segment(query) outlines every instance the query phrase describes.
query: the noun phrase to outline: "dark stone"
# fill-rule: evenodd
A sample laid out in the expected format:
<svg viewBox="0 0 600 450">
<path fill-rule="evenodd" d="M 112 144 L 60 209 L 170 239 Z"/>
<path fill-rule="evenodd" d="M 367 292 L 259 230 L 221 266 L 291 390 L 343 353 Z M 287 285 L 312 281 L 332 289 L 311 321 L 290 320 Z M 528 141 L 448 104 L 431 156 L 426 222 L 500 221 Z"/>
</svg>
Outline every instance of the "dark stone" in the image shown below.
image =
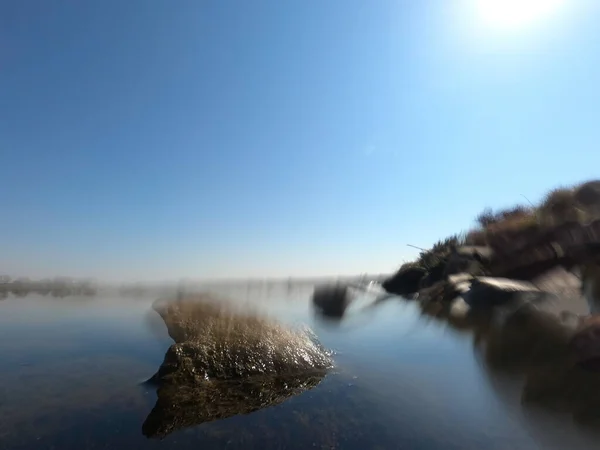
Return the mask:
<svg viewBox="0 0 600 450">
<path fill-rule="evenodd" d="M 526 233 L 503 244 L 502 252 L 496 252 L 489 265 L 489 271 L 496 276 L 525 280 L 532 279 L 558 266 L 573 267 L 588 260 L 596 258 L 600 255 L 600 219 L 587 224 L 575 222 L 567 222 L 556 226 L 538 230 L 528 237 Z"/>
<path fill-rule="evenodd" d="M 477 277 L 472 280 L 470 290 L 463 295 L 465 302 L 473 309 L 488 309 L 504 305 L 518 302 L 525 303 L 530 303 L 545 296 L 547 294 L 540 291 L 531 283 L 500 278 L 486 277 Z"/>
<path fill-rule="evenodd" d="M 449 277 L 445 280 L 439 281 L 430 287 L 424 288 L 419 292 L 419 299 L 422 304 L 435 303 L 446 303 L 455 299 L 456 297 L 465 293 L 470 289 L 470 281 L 472 277 L 468 274 L 458 274 Z"/>
<path fill-rule="evenodd" d="M 442 261 L 435 266 L 430 269 L 427 273 L 421 280 L 419 286 L 419 290 L 428 288 L 433 286 L 437 283 L 443 281 L 445 278 L 445 273 L 446 261 Z"/>
<path fill-rule="evenodd" d="M 454 253 L 450 257 L 444 268 L 444 277 L 462 273 L 467 273 L 473 275 L 484 275 L 485 271 L 484 266 L 480 257 L 478 254 L 467 255 L 458 253 Z"/>
<path fill-rule="evenodd" d="M 575 191 L 574 195 L 574 199 L 578 204 L 586 209 L 597 209 L 600 205 L 600 181 L 597 180 L 584 183 L 578 187 Z"/>
<path fill-rule="evenodd" d="M 420 283 L 423 278 L 427 273 L 427 272 L 423 267 L 412 266 L 407 268 L 402 268 L 391 277 L 383 281 L 382 286 L 388 293 L 404 296 L 413 294 L 419 291 Z"/>
<path fill-rule="evenodd" d="M 169 334 L 175 342 L 166 353 L 164 361 L 157 375 L 160 381 L 176 373 L 178 379 L 188 382 L 198 382 L 215 379 L 226 380 L 273 374 L 295 374 L 316 369 L 325 369 L 332 366 L 331 356 L 320 344 L 309 330 L 292 329 L 260 315 L 246 311 L 237 311 L 223 299 L 216 300 L 204 295 L 196 298 L 170 302 L 155 306 L 167 326 Z"/>
<path fill-rule="evenodd" d="M 335 284 L 333 285 L 324 285 L 315 287 L 312 297 L 312 303 L 316 310 L 323 315 L 329 317 L 341 318 L 345 312 L 350 303 L 350 297 L 347 285 Z"/>
<path fill-rule="evenodd" d="M 482 263 L 490 261 L 492 258 L 494 253 L 491 247 L 483 246 L 463 246 L 457 248 L 455 253 L 460 256 L 467 257 L 474 259 Z"/>
<path fill-rule="evenodd" d="M 588 370 L 600 372 L 600 316 L 596 315 L 581 320 L 581 323 L 571 341 L 570 345 L 576 357 L 578 364 Z"/>
</svg>

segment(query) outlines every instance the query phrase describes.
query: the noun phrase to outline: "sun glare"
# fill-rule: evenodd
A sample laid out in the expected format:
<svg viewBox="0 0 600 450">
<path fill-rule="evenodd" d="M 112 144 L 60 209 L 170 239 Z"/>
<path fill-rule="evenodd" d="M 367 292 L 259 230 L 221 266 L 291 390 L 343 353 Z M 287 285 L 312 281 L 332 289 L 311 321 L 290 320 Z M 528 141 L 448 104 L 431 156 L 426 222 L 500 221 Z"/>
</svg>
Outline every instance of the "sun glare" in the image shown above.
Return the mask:
<svg viewBox="0 0 600 450">
<path fill-rule="evenodd" d="M 503 30 L 514 30 L 526 28 L 534 25 L 539 22 L 547 19 L 560 10 L 561 6 L 565 4 L 567 0 L 475 0 L 476 15 L 483 26 Z"/>
</svg>

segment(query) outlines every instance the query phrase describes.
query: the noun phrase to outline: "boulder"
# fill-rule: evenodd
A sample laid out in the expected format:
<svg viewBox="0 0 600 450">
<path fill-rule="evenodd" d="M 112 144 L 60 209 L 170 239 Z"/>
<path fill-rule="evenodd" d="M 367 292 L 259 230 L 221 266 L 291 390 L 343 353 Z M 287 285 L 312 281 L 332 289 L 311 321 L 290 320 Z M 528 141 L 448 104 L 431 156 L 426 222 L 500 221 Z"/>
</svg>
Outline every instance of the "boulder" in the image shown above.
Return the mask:
<svg viewBox="0 0 600 450">
<path fill-rule="evenodd" d="M 584 212 L 588 218 L 593 217 L 598 217 L 600 210 L 600 181 L 597 180 L 584 183 L 575 190 L 573 197 L 578 207 Z"/>
<path fill-rule="evenodd" d="M 382 282 L 382 287 L 389 293 L 404 296 L 413 294 L 419 291 L 420 283 L 427 273 L 427 272 L 424 268 L 417 266 L 409 266 L 402 268 L 392 276 Z"/>
<path fill-rule="evenodd" d="M 159 381 L 173 378 L 187 382 L 201 382 L 214 379 L 225 380 L 245 378 L 257 375 L 294 374 L 333 367 L 330 353 L 322 347 L 310 330 L 294 329 L 282 325 L 266 317 L 247 311 L 238 311 L 224 300 L 216 300 L 205 295 L 194 297 L 155 306 L 163 319 L 170 335 L 175 342 L 168 351 L 159 371 L 154 378 Z"/>
<path fill-rule="evenodd" d="M 172 301 L 155 302 L 154 308 L 164 321 L 169 334 L 175 342 L 168 350 L 158 371 L 148 382 L 157 385 L 158 401 L 143 426 L 143 433 L 149 437 L 163 437 L 175 430 L 208 421 L 250 412 L 279 403 L 292 396 L 317 385 L 333 365 L 332 354 L 322 347 L 310 330 L 289 328 L 256 313 L 239 310 L 225 300 L 204 294 Z"/>
<path fill-rule="evenodd" d="M 450 316 L 456 319 L 464 318 L 468 316 L 476 316 L 480 319 L 488 318 L 486 322 L 492 320 L 501 322 L 521 309 L 525 310 L 531 306 L 546 305 L 556 300 L 556 296 L 550 293 L 539 290 L 536 286 L 531 283 L 513 280 L 487 277 L 473 277 L 469 278 L 469 274 L 461 274 L 449 277 L 448 281 L 453 287 L 453 291 L 457 293 L 457 297 L 453 299 L 450 309 Z"/>
<path fill-rule="evenodd" d="M 342 318 L 351 300 L 348 286 L 340 284 L 335 284 L 331 285 L 325 285 L 315 286 L 312 297 L 312 303 L 316 310 L 323 315 L 329 317 Z"/>
<path fill-rule="evenodd" d="M 530 302 L 536 299 L 541 299 L 545 297 L 547 293 L 542 292 L 531 283 L 501 278 L 485 277 L 476 277 L 471 282 L 470 290 L 462 296 L 471 309 L 490 309 L 502 305 L 518 302 Z"/>
<path fill-rule="evenodd" d="M 445 279 L 445 273 L 446 261 L 443 260 L 433 267 L 429 269 L 427 273 L 420 281 L 419 286 L 419 290 L 429 288 L 442 281 Z"/>
<path fill-rule="evenodd" d="M 488 264 L 493 254 L 492 250 L 488 247 L 472 246 L 463 246 L 455 249 L 455 250 L 449 257 L 444 268 L 444 276 L 448 276 L 460 273 L 468 273 L 474 275 L 481 276 L 486 274 L 485 266 Z"/>
<path fill-rule="evenodd" d="M 453 279 L 453 281 L 447 280 L 439 281 L 433 285 L 420 290 L 417 298 L 423 305 L 434 303 L 445 303 L 449 302 L 459 295 L 467 292 L 470 287 L 470 283 L 467 279 L 465 274 L 461 274 Z"/>
<path fill-rule="evenodd" d="M 457 247 L 455 253 L 460 256 L 467 257 L 474 259 L 480 262 L 489 262 L 492 258 L 494 253 L 492 248 L 487 246 L 460 246 L 462 247 Z"/>
<path fill-rule="evenodd" d="M 451 275 L 462 273 L 467 273 L 478 276 L 485 275 L 485 271 L 484 266 L 481 262 L 474 258 L 469 256 L 470 257 L 462 256 L 457 254 L 450 257 L 444 268 L 444 277 L 447 277 Z"/>
<path fill-rule="evenodd" d="M 459 273 L 448 276 L 448 283 L 449 283 L 458 289 L 460 285 L 463 288 L 459 289 L 462 293 L 469 289 L 464 289 L 464 286 L 470 287 L 471 282 L 474 278 L 472 274 L 468 273 Z M 464 284 L 467 283 L 467 285 Z"/>
<path fill-rule="evenodd" d="M 418 298 L 423 311 L 430 315 L 441 316 L 445 316 L 449 319 L 464 319 L 468 313 L 469 307 L 465 306 L 461 296 L 469 291 L 473 277 L 470 274 L 464 273 L 449 276 L 446 280 L 440 281 L 430 287 L 422 289 L 419 293 Z"/>
<path fill-rule="evenodd" d="M 561 266 L 569 268 L 583 263 L 600 255 L 600 219 L 585 224 L 573 221 L 564 222 L 559 225 L 550 227 L 538 227 L 529 237 L 527 232 L 520 232 L 519 236 L 502 244 L 502 251 L 495 251 L 494 255 L 489 264 L 489 271 L 496 276 L 525 280 L 530 280 L 548 271 Z"/>
</svg>

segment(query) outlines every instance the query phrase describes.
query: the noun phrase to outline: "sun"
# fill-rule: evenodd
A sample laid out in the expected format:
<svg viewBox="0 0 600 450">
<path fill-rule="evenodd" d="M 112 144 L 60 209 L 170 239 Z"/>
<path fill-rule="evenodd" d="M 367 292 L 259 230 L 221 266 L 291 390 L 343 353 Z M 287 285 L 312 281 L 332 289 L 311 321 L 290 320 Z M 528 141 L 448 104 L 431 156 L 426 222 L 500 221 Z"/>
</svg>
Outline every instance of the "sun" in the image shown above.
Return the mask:
<svg viewBox="0 0 600 450">
<path fill-rule="evenodd" d="M 561 8 L 568 0 L 474 0 L 475 4 L 475 12 L 482 26 L 503 30 L 516 30 L 530 27 L 542 21 L 559 12 Z"/>
</svg>

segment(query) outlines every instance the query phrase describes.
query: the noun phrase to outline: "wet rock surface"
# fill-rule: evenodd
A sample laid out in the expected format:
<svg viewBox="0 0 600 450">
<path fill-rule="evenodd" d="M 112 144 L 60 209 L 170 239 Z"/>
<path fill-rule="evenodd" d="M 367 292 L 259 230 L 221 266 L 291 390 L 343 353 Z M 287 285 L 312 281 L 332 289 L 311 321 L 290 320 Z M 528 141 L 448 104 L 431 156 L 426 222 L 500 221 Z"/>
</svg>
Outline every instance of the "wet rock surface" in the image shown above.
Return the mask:
<svg viewBox="0 0 600 450">
<path fill-rule="evenodd" d="M 333 365 L 332 354 L 322 347 L 310 330 L 289 328 L 259 314 L 238 310 L 224 300 L 205 295 L 201 295 L 180 300 L 155 303 L 154 308 L 163 319 L 170 335 L 175 342 L 168 350 L 158 371 L 148 382 L 158 386 L 158 401 L 143 425 L 144 436 L 161 438 L 178 429 L 239 414 L 245 414 L 283 401 L 317 385 Z"/>
<path fill-rule="evenodd" d="M 329 368 L 332 364 L 331 356 L 320 344 L 309 329 L 290 328 L 260 314 L 238 309 L 223 299 L 217 299 L 204 295 L 171 302 L 158 302 L 154 307 L 166 324 L 169 334 L 175 342 L 166 355 L 162 370 L 158 374 L 173 372 L 172 368 L 176 368 L 192 379 L 228 379 L 267 374 L 296 373 L 317 368 Z"/>
</svg>

